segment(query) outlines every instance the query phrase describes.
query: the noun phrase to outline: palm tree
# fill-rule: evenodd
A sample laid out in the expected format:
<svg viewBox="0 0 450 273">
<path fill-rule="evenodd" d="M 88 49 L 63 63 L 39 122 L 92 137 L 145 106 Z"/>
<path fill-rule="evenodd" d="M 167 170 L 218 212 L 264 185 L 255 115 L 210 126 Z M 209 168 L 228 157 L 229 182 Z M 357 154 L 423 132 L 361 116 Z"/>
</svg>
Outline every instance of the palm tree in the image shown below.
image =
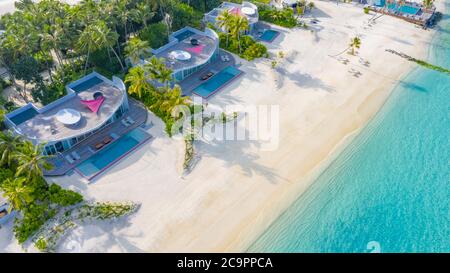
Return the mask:
<svg viewBox="0 0 450 273">
<path fill-rule="evenodd" d="M 136 66 L 132 68 L 131 68 L 125 78 L 125 83 L 129 84 L 128 92 L 131 94 L 135 94 L 140 98 L 142 98 L 144 94 L 150 91 L 151 89 L 151 85 L 149 84 L 145 75 L 145 70 L 140 66 Z"/>
<path fill-rule="evenodd" d="M 222 28 L 225 30 L 226 34 L 226 47 L 228 47 L 229 36 L 230 28 L 232 24 L 233 19 L 233 15 L 227 10 L 226 10 L 220 14 L 216 19 L 218 27 Z"/>
<path fill-rule="evenodd" d="M 128 4 L 128 0 L 116 0 L 115 7 L 115 11 L 116 15 L 119 19 L 122 24 L 123 24 L 124 30 L 125 39 L 127 39 L 128 35 L 128 30 L 127 25 L 128 27 L 128 22 L 131 16 L 130 9 L 129 10 L 127 6 Z"/>
<path fill-rule="evenodd" d="M 117 42 L 119 34 L 110 30 L 104 21 L 98 20 L 92 24 L 88 25 L 79 36 L 78 44 L 80 49 L 84 51 L 87 51 L 87 55 L 85 67 L 85 73 L 86 73 L 89 56 L 93 51 L 105 48 L 112 51 L 118 60 L 123 71 L 124 67 L 120 58 L 116 52 L 113 47 Z"/>
<path fill-rule="evenodd" d="M 54 167 L 47 161 L 48 156 L 43 155 L 42 152 L 43 145 L 34 145 L 29 141 L 24 141 L 19 147 L 18 151 L 15 153 L 15 157 L 18 161 L 18 165 L 16 175 L 17 176 L 25 175 L 28 181 L 34 181 L 39 178 L 43 176 L 43 169 L 50 170 Z"/>
<path fill-rule="evenodd" d="M 310 2 L 308 3 L 308 7 L 310 11 L 311 13 L 314 7 L 315 9 L 315 5 L 314 2 Z"/>
<path fill-rule="evenodd" d="M 238 40 L 239 53 L 241 53 L 241 42 L 240 44 L 241 33 L 244 32 L 249 29 L 248 19 L 242 16 L 236 15 L 235 15 L 231 25 L 231 34 L 232 34 L 234 38 Z"/>
<path fill-rule="evenodd" d="M 15 153 L 17 150 L 18 145 L 21 143 L 21 137 L 18 135 L 14 135 L 9 132 L 5 132 L 7 133 L 0 133 L 0 166 L 4 166 L 6 165 L 10 166 L 14 159 Z"/>
<path fill-rule="evenodd" d="M 32 188 L 26 186 L 26 178 L 22 177 L 17 177 L 15 178 L 8 178 L 1 184 L 1 188 L 3 192 L 3 196 L 9 200 L 10 204 L 9 213 L 13 210 L 20 210 L 33 201 L 32 195 Z"/>
<path fill-rule="evenodd" d="M 137 64 L 141 58 L 144 53 L 149 52 L 149 44 L 147 41 L 143 41 L 136 37 L 132 37 L 127 43 L 125 47 L 125 56 L 130 59 L 130 60 L 133 64 Z"/>
<path fill-rule="evenodd" d="M 356 37 L 352 38 L 350 42 L 349 47 L 351 47 L 352 51 L 351 52 L 352 55 L 355 55 L 355 49 L 359 49 L 361 45 L 361 41 L 359 37 Z"/>
<path fill-rule="evenodd" d="M 156 14 L 157 13 L 153 11 L 151 4 L 145 2 L 143 3 L 139 3 L 136 7 L 135 9 L 131 10 L 131 16 L 133 21 L 138 23 L 142 23 L 146 28 L 148 24 L 148 21 L 152 19 Z"/>
<path fill-rule="evenodd" d="M 428 9 L 432 7 L 433 5 L 434 0 L 423 0 L 423 5 Z"/>
<path fill-rule="evenodd" d="M 144 69 L 149 75 L 151 79 L 156 80 L 163 84 L 167 87 L 172 80 L 172 75 L 173 71 L 171 69 L 167 68 L 164 62 L 164 59 L 159 59 L 155 57 L 152 57 L 149 61 L 149 62 L 144 65 Z"/>
<path fill-rule="evenodd" d="M 78 41 L 78 46 L 80 50 L 85 52 L 86 54 L 87 52 L 84 72 L 86 75 L 86 72 L 89 60 L 90 54 L 95 51 L 101 48 L 100 39 L 101 33 L 99 33 L 99 27 L 94 24 L 90 24 L 92 25 L 89 25 L 83 30 L 79 36 Z"/>
<path fill-rule="evenodd" d="M 4 117 L 6 113 L 6 112 L 1 106 L 0 109 L 0 124 L 4 122 Z"/>
<path fill-rule="evenodd" d="M 164 113 L 168 117 L 172 115 L 172 110 L 177 106 L 184 105 L 188 105 L 188 98 L 182 96 L 182 91 L 180 86 L 175 84 L 174 88 L 171 89 L 167 87 L 165 92 L 159 94 L 159 97 L 157 101 L 154 105 L 152 105 L 151 109 L 156 109 Z"/>
</svg>

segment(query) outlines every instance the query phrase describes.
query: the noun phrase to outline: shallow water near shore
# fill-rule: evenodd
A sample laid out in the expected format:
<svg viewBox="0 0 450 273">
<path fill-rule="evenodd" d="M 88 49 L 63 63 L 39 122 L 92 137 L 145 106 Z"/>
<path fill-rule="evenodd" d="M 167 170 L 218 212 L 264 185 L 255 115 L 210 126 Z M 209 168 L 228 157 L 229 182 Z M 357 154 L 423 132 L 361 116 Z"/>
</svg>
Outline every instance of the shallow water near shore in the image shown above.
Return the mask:
<svg viewBox="0 0 450 273">
<path fill-rule="evenodd" d="M 371 122 L 321 175 L 307 191 L 284 213 L 268 229 L 247 251 L 251 252 L 450 252 L 449 167 L 450 157 L 450 75 L 418 67 L 399 82 L 386 104 Z M 431 43 L 428 60 L 434 64 L 450 68 L 450 2 L 446 0 L 446 10 L 441 21 L 437 27 L 438 31 Z"/>
</svg>

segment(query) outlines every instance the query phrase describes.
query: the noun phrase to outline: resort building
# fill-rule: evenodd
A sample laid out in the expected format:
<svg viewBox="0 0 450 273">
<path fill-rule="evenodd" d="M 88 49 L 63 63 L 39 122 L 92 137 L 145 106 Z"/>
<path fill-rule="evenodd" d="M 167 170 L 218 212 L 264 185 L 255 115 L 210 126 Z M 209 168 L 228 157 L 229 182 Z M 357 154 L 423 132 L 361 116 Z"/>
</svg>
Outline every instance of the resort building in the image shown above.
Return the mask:
<svg viewBox="0 0 450 273">
<path fill-rule="evenodd" d="M 35 144 L 43 144 L 43 155 L 54 155 L 52 162 L 56 168 L 46 175 L 62 175 L 86 159 L 99 152 L 104 147 L 118 139 L 125 133 L 146 121 L 147 112 L 144 108 L 140 108 L 136 101 L 128 99 L 125 85 L 121 79 L 114 77 L 110 80 L 95 71 L 66 86 L 67 95 L 41 108 L 31 103 L 5 115 L 5 124 L 13 132 L 22 136 Z"/>
<path fill-rule="evenodd" d="M 298 0 L 272 0 L 271 2 L 270 0 L 270 5 L 278 9 L 281 9 L 289 7 L 296 7 L 298 2 Z"/>
<path fill-rule="evenodd" d="M 373 11 L 381 13 L 400 18 L 407 21 L 426 27 L 434 24 L 435 17 L 435 7 L 427 8 L 421 3 L 413 1 L 405 1 L 401 2 L 399 1 L 377 0 L 369 0 L 367 7 Z"/>
<path fill-rule="evenodd" d="M 112 81 L 97 73 L 94 72 L 66 86 L 67 95 L 42 108 L 38 108 L 34 104 L 30 103 L 6 115 L 6 123 L 8 127 L 31 141 L 35 144 L 45 143 L 45 147 L 44 154 L 51 155 L 68 150 L 78 143 L 114 121 L 120 118 L 129 108 L 128 100 L 124 83 L 118 77 L 113 77 Z"/>
<path fill-rule="evenodd" d="M 220 40 L 218 35 L 214 30 L 207 28 L 203 31 L 190 27 L 185 27 L 169 35 L 169 42 L 165 45 L 157 49 L 152 49 L 153 56 L 164 60 L 166 66 L 172 70 L 172 80 L 171 85 L 178 84 L 181 88 L 184 96 L 189 96 L 196 95 L 207 99 L 219 90 L 241 75 L 242 71 L 234 67 L 236 63 L 234 58 L 231 53 L 219 49 Z M 151 83 L 156 86 L 161 85 L 156 80 Z M 141 60 L 140 65 L 146 64 L 148 60 Z"/>
<path fill-rule="evenodd" d="M 219 54 L 219 38 L 216 32 L 211 29 L 207 28 L 203 31 L 190 27 L 185 27 L 171 34 L 169 38 L 169 43 L 157 49 L 152 50 L 152 54 L 158 58 L 162 58 L 166 61 L 166 66 L 172 70 L 173 83 L 176 83 L 185 79 L 203 68 L 207 65 L 216 60 Z"/>
<path fill-rule="evenodd" d="M 247 32 L 252 32 L 255 28 L 255 27 L 259 20 L 258 7 L 252 3 L 244 1 L 243 0 L 242 4 L 233 3 L 229 2 L 223 2 L 219 7 L 215 8 L 209 12 L 204 15 L 204 22 L 207 24 L 212 23 L 216 28 L 221 29 L 218 25 L 217 19 L 224 11 L 228 11 L 232 14 L 244 16 L 248 19 L 249 27 L 249 31 Z"/>
</svg>

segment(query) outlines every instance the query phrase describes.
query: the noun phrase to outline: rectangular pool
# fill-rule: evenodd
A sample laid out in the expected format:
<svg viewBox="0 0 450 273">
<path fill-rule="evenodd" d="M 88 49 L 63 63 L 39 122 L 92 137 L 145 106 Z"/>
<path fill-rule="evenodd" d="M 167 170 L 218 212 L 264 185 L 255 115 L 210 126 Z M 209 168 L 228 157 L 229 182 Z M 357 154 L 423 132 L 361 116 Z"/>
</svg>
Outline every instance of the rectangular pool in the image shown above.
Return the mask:
<svg viewBox="0 0 450 273">
<path fill-rule="evenodd" d="M 241 75 L 243 72 L 233 66 L 228 66 L 215 75 L 210 78 L 209 80 L 195 88 L 193 91 L 193 93 L 200 96 L 204 98 L 208 98 L 226 85 L 234 79 Z"/>
<path fill-rule="evenodd" d="M 28 109 L 14 116 L 9 118 L 15 125 L 19 125 L 31 119 L 37 115 L 38 115 L 38 112 L 33 108 L 28 108 Z"/>
<path fill-rule="evenodd" d="M 388 8 L 391 10 L 397 11 L 403 13 L 414 15 L 417 14 L 420 9 L 420 8 L 410 6 L 406 5 L 399 6 L 395 3 L 391 3 L 393 4 L 388 4 Z"/>
<path fill-rule="evenodd" d="M 97 77 L 93 77 L 71 88 L 77 93 L 78 93 L 86 90 L 93 87 L 94 86 L 103 82 L 103 80 Z"/>
<path fill-rule="evenodd" d="M 94 178 L 108 168 L 123 158 L 138 147 L 147 140 L 151 138 L 151 136 L 145 132 L 138 128 L 136 128 L 123 136 L 117 140 L 108 145 L 94 155 L 77 166 L 76 169 L 79 173 L 85 177 L 90 180 Z"/>
<path fill-rule="evenodd" d="M 263 34 L 259 37 L 260 40 L 271 43 L 279 34 L 279 32 L 274 30 L 268 29 L 266 30 L 265 30 Z"/>
<path fill-rule="evenodd" d="M 189 30 L 186 30 L 182 32 L 175 36 L 175 38 L 179 41 L 181 41 L 195 34 L 195 33 Z"/>
</svg>

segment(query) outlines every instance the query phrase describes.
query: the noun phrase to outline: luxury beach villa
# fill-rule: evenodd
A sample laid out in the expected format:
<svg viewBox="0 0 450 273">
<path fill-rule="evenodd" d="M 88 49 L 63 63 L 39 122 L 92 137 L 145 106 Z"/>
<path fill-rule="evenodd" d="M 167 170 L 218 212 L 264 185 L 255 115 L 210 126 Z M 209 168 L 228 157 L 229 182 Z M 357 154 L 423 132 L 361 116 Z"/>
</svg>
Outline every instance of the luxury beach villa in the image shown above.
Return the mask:
<svg viewBox="0 0 450 273">
<path fill-rule="evenodd" d="M 165 45 L 157 49 L 152 49 L 153 56 L 164 59 L 165 65 L 173 71 L 171 85 L 179 84 L 183 91 L 183 95 L 189 96 L 196 95 L 206 99 L 214 94 L 234 79 L 238 77 L 242 72 L 235 67 L 235 60 L 231 53 L 220 50 L 219 45 L 219 37 L 217 33 L 208 27 L 203 31 L 190 27 L 185 27 L 169 35 L 169 42 Z M 148 60 L 142 60 L 140 64 L 145 64 Z"/>
<path fill-rule="evenodd" d="M 43 172 L 48 176 L 64 175 L 73 169 L 89 180 L 95 177 L 145 141 L 151 136 L 138 127 L 147 121 L 147 110 L 136 101 L 128 98 L 125 86 L 121 79 L 114 77 L 110 80 L 96 72 L 92 73 L 66 86 L 67 95 L 44 107 L 40 108 L 31 103 L 5 115 L 5 124 L 11 131 L 22 136 L 35 144 L 43 144 L 43 154 L 51 156 L 50 161 L 54 166 L 52 170 Z"/>
<path fill-rule="evenodd" d="M 434 23 L 435 17 L 435 7 L 426 8 L 422 3 L 412 1 L 376 0 L 368 0 L 368 8 L 376 12 L 400 18 L 409 22 L 425 27 L 429 27 Z"/>
<path fill-rule="evenodd" d="M 210 23 L 214 25 L 217 29 L 221 29 L 218 24 L 217 18 L 225 11 L 227 11 L 231 14 L 243 16 L 247 18 L 249 24 L 249 28 L 248 32 L 252 32 L 259 21 L 258 7 L 252 3 L 244 1 L 243 0 L 242 4 L 233 3 L 229 2 L 223 2 L 219 7 L 215 8 L 209 12 L 204 15 L 204 21 L 206 24 Z"/>
</svg>

